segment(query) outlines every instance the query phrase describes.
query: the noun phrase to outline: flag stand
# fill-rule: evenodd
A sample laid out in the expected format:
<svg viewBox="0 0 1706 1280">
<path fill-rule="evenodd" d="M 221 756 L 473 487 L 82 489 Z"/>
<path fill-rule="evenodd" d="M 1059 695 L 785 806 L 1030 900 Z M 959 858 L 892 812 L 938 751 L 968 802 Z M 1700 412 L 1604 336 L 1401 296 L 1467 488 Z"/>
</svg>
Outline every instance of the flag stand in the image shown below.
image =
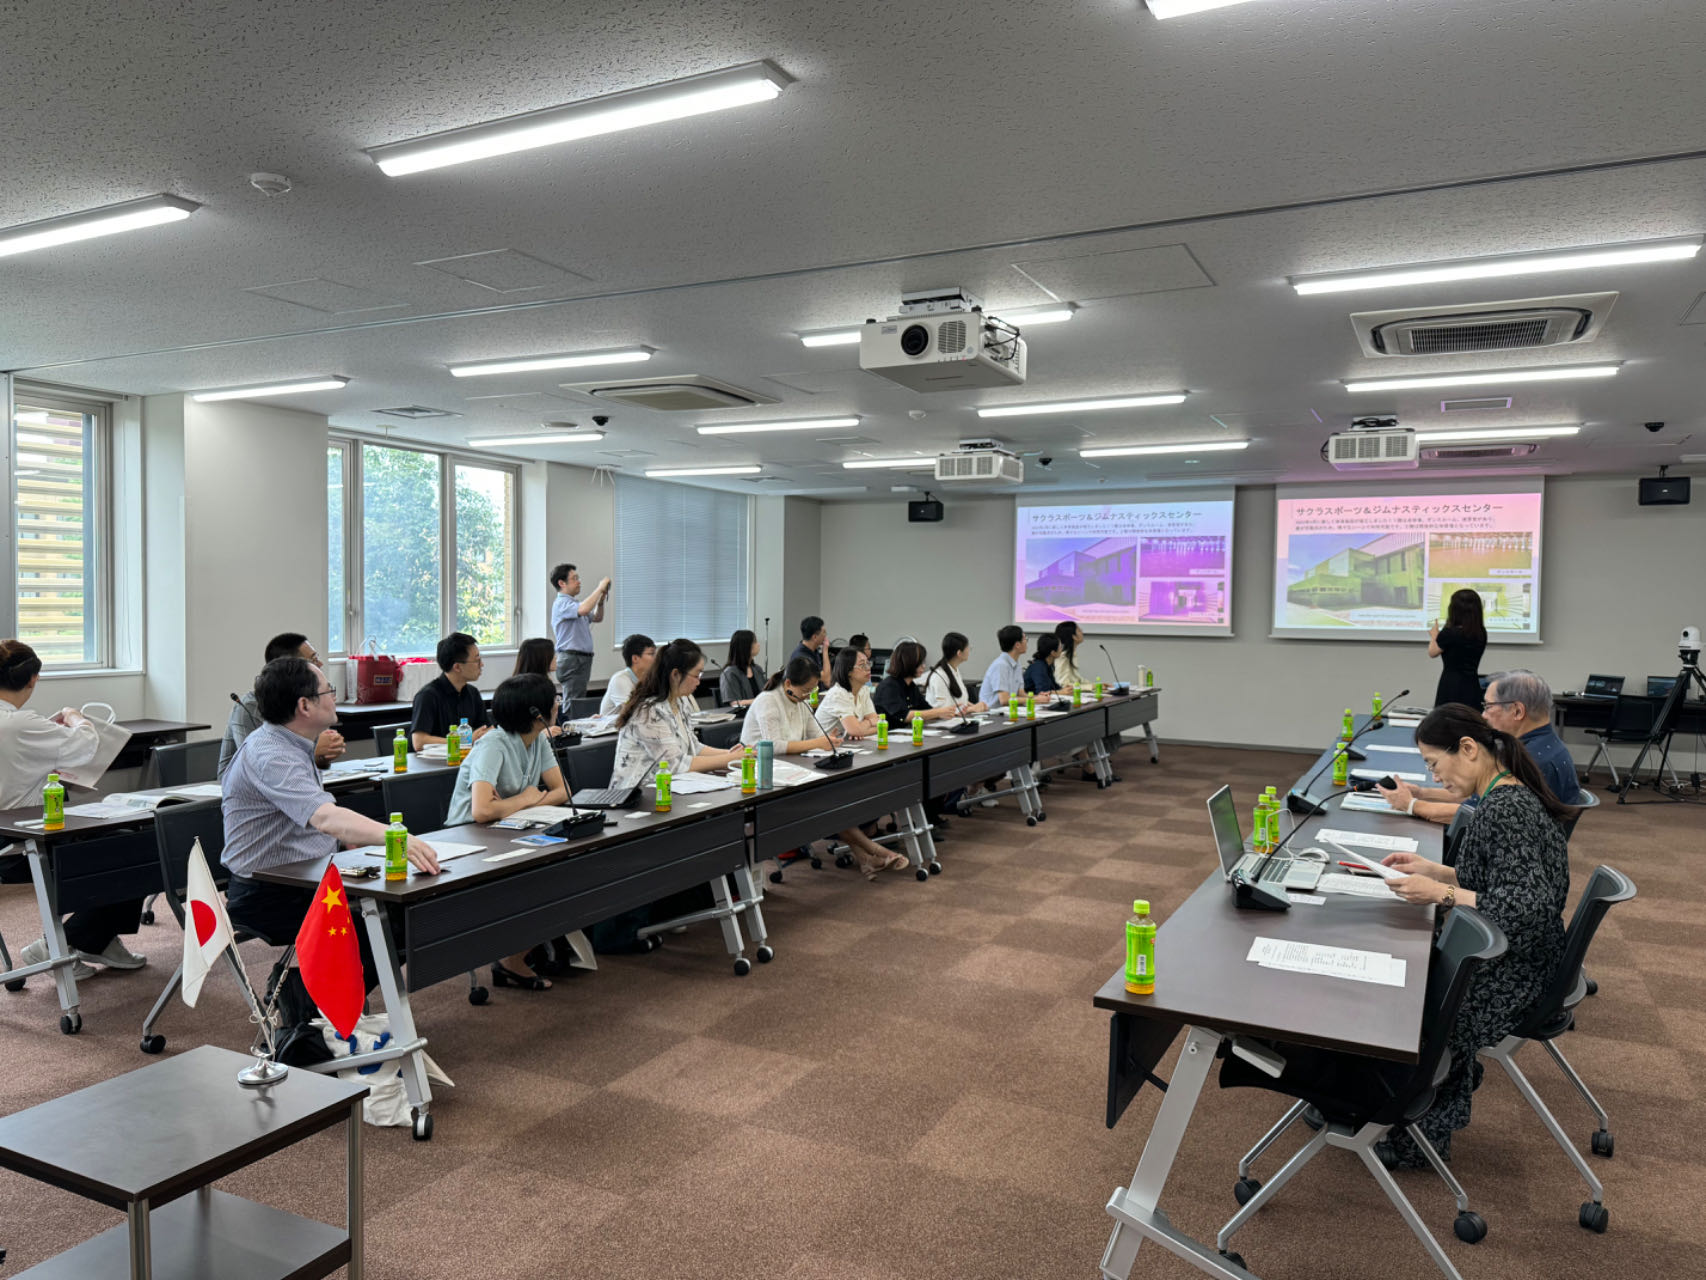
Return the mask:
<svg viewBox="0 0 1706 1280">
<path fill-rule="evenodd" d="M 289 1075 L 289 1066 L 276 1060 L 276 1042 L 272 1020 L 295 950 L 294 944 L 285 951 L 275 968 L 278 975 L 266 1007 L 262 1009 L 245 974 L 241 975 L 244 994 L 251 1011 L 251 1018 L 259 1023 L 262 1043 L 251 1046 L 256 1060 L 238 1072 L 236 1078 L 240 1085 L 251 1088 L 261 1088 L 277 1084 Z"/>
</svg>

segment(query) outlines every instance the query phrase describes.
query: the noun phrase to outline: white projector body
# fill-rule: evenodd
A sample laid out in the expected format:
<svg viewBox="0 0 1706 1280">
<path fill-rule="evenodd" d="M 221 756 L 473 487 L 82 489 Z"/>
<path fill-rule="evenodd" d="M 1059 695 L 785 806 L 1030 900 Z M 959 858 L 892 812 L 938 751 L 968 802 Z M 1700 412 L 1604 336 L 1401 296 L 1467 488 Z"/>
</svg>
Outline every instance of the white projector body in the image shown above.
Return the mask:
<svg viewBox="0 0 1706 1280">
<path fill-rule="evenodd" d="M 1418 438 L 1415 430 L 1394 429 L 1390 430 L 1360 430 L 1334 434 L 1327 438 L 1328 460 L 1335 470 L 1361 472 L 1418 469 L 1420 464 Z"/>
<path fill-rule="evenodd" d="M 951 391 L 1022 384 L 1026 377 L 1026 344 L 1017 331 L 985 317 L 979 309 L 933 314 L 904 315 L 865 323 L 861 334 L 860 368 L 919 392 Z"/>
<path fill-rule="evenodd" d="M 997 486 L 1022 484 L 1024 471 L 1022 461 L 1006 450 L 996 447 L 963 449 L 954 453 L 941 455 L 936 458 L 934 477 L 937 482 Z"/>
</svg>

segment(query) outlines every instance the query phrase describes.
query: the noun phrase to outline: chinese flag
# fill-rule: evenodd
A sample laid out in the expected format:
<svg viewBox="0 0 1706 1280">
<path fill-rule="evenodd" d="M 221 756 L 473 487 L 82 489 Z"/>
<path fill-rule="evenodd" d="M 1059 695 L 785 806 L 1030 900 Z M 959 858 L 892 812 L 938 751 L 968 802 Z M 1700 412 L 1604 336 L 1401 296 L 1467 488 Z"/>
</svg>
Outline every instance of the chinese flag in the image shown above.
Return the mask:
<svg viewBox="0 0 1706 1280">
<path fill-rule="evenodd" d="M 356 930 L 338 868 L 329 864 L 295 941 L 300 974 L 309 995 L 341 1036 L 349 1036 L 363 1010 L 365 984 Z"/>
</svg>

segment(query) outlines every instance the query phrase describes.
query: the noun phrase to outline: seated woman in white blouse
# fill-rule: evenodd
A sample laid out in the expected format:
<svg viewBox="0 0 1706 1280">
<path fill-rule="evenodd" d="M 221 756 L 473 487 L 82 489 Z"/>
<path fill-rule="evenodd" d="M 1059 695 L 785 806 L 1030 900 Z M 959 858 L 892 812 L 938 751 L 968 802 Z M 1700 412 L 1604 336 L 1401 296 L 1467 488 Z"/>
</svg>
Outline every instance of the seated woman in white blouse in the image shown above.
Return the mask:
<svg viewBox="0 0 1706 1280">
<path fill-rule="evenodd" d="M 705 663 L 701 648 L 689 639 L 676 639 L 658 651 L 654 661 L 617 717 L 619 731 L 610 786 L 618 788 L 636 787 L 652 780 L 661 764 L 667 763 L 673 773 L 718 772 L 745 753 L 742 745 L 727 750 L 707 748 L 694 734 L 689 712 Z"/>
<path fill-rule="evenodd" d="M 0 809 L 40 807 L 48 774 L 90 764 L 97 756 L 101 742 L 95 726 L 78 712 L 68 707 L 47 718 L 25 706 L 36 688 L 43 663 L 30 646 L 14 639 L 0 641 Z M 93 963 L 115 969 L 140 969 L 147 959 L 131 952 L 118 938 L 121 933 L 136 933 L 140 926 L 141 900 L 86 909 L 72 914 L 64 920 L 66 942 L 78 958 L 72 970 L 78 982 L 94 976 Z M 25 858 L 0 852 L 0 883 L 27 883 L 31 878 Z M 39 938 L 23 947 L 19 963 L 29 966 L 49 959 L 46 938 Z"/>
<path fill-rule="evenodd" d="M 959 669 L 969 657 L 970 645 L 968 637 L 961 633 L 950 631 L 943 637 L 941 658 L 929 671 L 925 687 L 925 699 L 931 708 L 951 708 L 958 714 L 969 714 L 987 710 L 986 703 L 980 702 L 971 703 L 968 690 L 959 675 Z"/>
<path fill-rule="evenodd" d="M 793 657 L 783 671 L 772 677 L 766 689 L 754 700 L 743 723 L 741 740 L 748 747 L 766 739 L 774 744 L 775 755 L 795 755 L 815 750 L 833 750 L 844 734 L 838 722 L 822 730 L 809 707 L 809 694 L 818 687 L 822 668 L 806 657 Z M 858 828 L 850 827 L 835 834 L 847 846 L 860 870 L 871 880 L 881 871 L 904 868 L 910 864 L 902 854 L 881 847 Z"/>
<path fill-rule="evenodd" d="M 873 703 L 870 685 L 871 665 L 868 654 L 850 644 L 840 650 L 832 665 L 832 685 L 820 700 L 816 715 L 817 722 L 827 734 L 833 725 L 839 725 L 845 737 L 855 739 L 875 737 L 880 717 Z"/>
</svg>

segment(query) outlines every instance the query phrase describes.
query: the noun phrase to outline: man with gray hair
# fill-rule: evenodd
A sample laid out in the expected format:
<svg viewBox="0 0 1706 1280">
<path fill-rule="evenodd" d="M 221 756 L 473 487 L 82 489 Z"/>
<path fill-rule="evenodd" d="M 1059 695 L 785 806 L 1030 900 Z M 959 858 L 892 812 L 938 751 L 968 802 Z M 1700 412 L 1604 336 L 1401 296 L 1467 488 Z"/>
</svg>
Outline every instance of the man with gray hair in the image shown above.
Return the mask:
<svg viewBox="0 0 1706 1280">
<path fill-rule="evenodd" d="M 1492 727 L 1519 739 L 1538 765 L 1554 795 L 1568 805 L 1579 803 L 1580 785 L 1572 756 L 1552 726 L 1552 695 L 1546 682 L 1530 670 L 1515 669 L 1492 676 L 1485 691 L 1483 716 Z M 1400 781 L 1395 789 L 1380 792 L 1395 808 L 1405 808 L 1411 796 L 1415 796 L 1414 816 L 1449 824 L 1461 803 L 1444 788 L 1414 788 Z M 1478 799 L 1472 796 L 1462 804 L 1473 805 Z"/>
</svg>

